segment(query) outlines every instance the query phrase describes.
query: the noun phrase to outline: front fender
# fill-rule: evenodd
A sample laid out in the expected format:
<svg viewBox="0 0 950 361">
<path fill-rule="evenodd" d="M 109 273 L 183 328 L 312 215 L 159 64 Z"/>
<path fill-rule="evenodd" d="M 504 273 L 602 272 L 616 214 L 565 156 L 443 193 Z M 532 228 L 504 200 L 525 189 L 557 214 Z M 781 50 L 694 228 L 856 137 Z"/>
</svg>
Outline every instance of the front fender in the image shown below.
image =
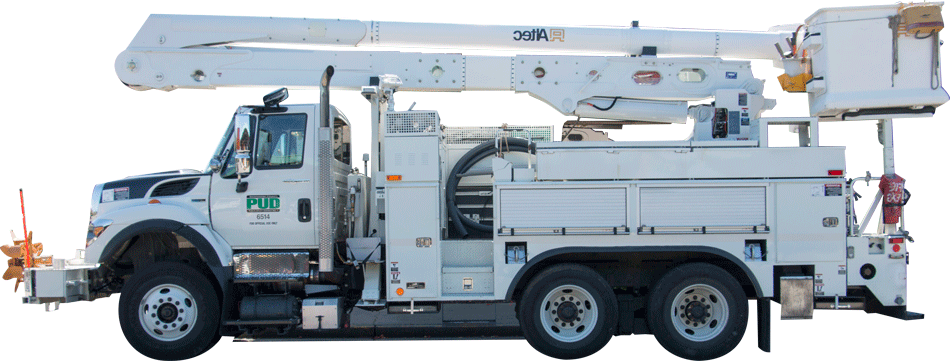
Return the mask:
<svg viewBox="0 0 950 361">
<path fill-rule="evenodd" d="M 123 251 L 135 236 L 151 232 L 171 232 L 185 239 L 194 246 L 214 276 L 221 290 L 226 290 L 225 286 L 231 278 L 231 250 L 229 246 L 213 234 L 211 230 L 202 225 L 188 225 L 173 220 L 161 219 L 151 219 L 134 223 L 119 230 L 107 241 L 100 243 L 101 251 L 96 255 L 86 254 L 87 264 L 91 259 L 98 263 L 110 262 Z"/>
<path fill-rule="evenodd" d="M 165 220 L 175 222 L 181 225 L 206 226 L 210 223 L 205 215 L 192 208 L 173 203 L 143 204 L 117 209 L 97 215 L 97 219 L 107 219 L 112 220 L 112 225 L 102 232 L 92 244 L 87 245 L 85 261 L 89 263 L 95 263 L 103 261 L 105 257 L 112 256 L 107 254 L 106 249 L 116 241 L 117 236 L 126 231 L 131 225 L 151 220 Z M 145 232 L 141 231 L 134 234 L 126 234 L 129 239 L 119 239 L 119 243 L 128 241 L 131 237 Z M 167 228 L 156 228 L 152 231 L 169 230 L 168 227 L 181 228 L 173 225 L 163 225 Z"/>
</svg>

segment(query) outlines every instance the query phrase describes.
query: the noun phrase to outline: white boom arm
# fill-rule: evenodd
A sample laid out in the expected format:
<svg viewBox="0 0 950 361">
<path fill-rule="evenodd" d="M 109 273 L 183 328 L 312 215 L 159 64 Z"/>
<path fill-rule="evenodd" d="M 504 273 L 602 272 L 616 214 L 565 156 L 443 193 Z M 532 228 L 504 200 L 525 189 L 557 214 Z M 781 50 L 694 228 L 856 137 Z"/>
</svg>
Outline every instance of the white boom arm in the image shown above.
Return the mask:
<svg viewBox="0 0 950 361">
<path fill-rule="evenodd" d="M 566 115 L 610 119 L 685 123 L 687 101 L 707 99 L 719 89 L 743 89 L 760 94 L 762 83 L 752 77 L 749 62 L 722 60 L 714 57 L 684 58 L 629 57 L 651 46 L 662 54 L 719 56 L 770 59 L 779 55 L 773 46 L 791 33 L 735 32 L 666 29 L 490 26 L 365 22 L 350 20 L 327 20 L 233 17 L 155 15 L 148 19 L 127 49 L 116 59 L 116 71 L 122 81 L 134 89 L 214 88 L 222 86 L 315 87 L 322 70 L 331 65 L 337 68 L 333 87 L 357 90 L 370 83 L 370 78 L 388 73 L 400 77 L 403 91 L 433 91 L 502 90 L 530 93 Z M 301 50 L 224 46 L 231 43 L 335 45 L 350 47 L 363 45 L 523 50 L 548 50 L 555 54 L 570 52 L 623 54 L 619 56 L 544 55 L 516 56 L 468 56 L 460 54 L 443 54 L 369 51 Z M 667 80 L 648 87 L 638 86 L 630 75 L 676 77 L 679 69 L 690 69 L 700 81 L 687 87 Z"/>
<path fill-rule="evenodd" d="M 942 3 L 822 9 L 806 20 L 801 40 L 791 32 L 748 32 L 703 30 L 584 27 L 490 26 L 313 19 L 158 15 L 151 15 L 115 64 L 119 79 L 136 90 L 189 88 L 210 89 L 222 86 L 314 87 L 327 65 L 336 68 L 333 87 L 356 90 L 371 84 L 371 78 L 386 74 L 400 78 L 402 91 L 435 91 L 500 90 L 530 93 L 566 115 L 594 118 L 656 122 L 685 122 L 687 102 L 711 98 L 719 91 L 737 89 L 760 97 L 763 81 L 753 78 L 749 61 L 728 61 L 721 58 L 769 59 L 785 66 L 788 91 L 809 92 L 810 115 L 838 120 L 930 116 L 949 98 L 940 81 L 938 28 L 930 38 L 910 31 L 930 23 L 919 22 L 891 26 L 884 20 L 899 19 L 902 11 L 938 10 Z M 552 55 L 486 56 L 351 50 L 363 46 L 539 51 Z M 288 45 L 315 45 L 318 50 L 276 49 Z M 697 56 L 659 58 L 655 55 Z"/>
<path fill-rule="evenodd" d="M 128 48 L 181 48 L 238 43 L 267 43 L 321 45 L 353 47 L 368 46 L 502 50 L 571 52 L 634 55 L 640 55 L 645 47 L 655 47 L 658 55 L 708 56 L 730 58 L 779 60 L 779 55 L 775 48 L 776 43 L 785 45 L 792 32 L 759 32 L 625 27 L 505 26 L 498 26 L 315 19 L 165 15 L 151 15 Z"/>
</svg>

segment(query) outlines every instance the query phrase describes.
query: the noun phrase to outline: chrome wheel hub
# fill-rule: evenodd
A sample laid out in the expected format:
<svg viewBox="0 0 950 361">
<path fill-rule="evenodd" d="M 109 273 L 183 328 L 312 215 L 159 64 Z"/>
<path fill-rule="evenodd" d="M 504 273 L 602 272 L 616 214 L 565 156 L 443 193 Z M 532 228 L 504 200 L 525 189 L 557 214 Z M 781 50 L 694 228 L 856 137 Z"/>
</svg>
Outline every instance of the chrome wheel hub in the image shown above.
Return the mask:
<svg viewBox="0 0 950 361">
<path fill-rule="evenodd" d="M 164 284 L 155 287 L 148 291 L 142 299 L 138 312 L 140 324 L 147 334 L 156 339 L 163 341 L 174 341 L 182 338 L 192 331 L 194 327 L 198 314 L 197 306 L 191 293 L 179 286 L 171 284 Z"/>
<path fill-rule="evenodd" d="M 564 285 L 554 289 L 544 297 L 540 313 L 542 325 L 549 336 L 561 342 L 575 342 L 583 339 L 592 333 L 598 317 L 597 306 L 594 299 L 590 293 L 584 289 L 575 285 Z"/>
<path fill-rule="evenodd" d="M 729 307 L 721 292 L 712 286 L 700 284 L 687 287 L 677 294 L 672 305 L 672 311 L 671 315 L 674 327 L 679 334 L 690 341 L 699 342 L 707 341 L 719 335 L 723 330 L 729 315 Z"/>
</svg>

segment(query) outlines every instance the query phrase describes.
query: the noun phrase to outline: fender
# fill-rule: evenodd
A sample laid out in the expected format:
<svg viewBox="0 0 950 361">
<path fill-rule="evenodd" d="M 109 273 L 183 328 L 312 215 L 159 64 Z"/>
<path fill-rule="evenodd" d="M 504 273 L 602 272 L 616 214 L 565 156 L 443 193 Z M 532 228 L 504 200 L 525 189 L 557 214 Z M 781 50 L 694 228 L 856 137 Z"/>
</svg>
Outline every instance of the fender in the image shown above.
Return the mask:
<svg viewBox="0 0 950 361">
<path fill-rule="evenodd" d="M 109 260 L 126 247 L 133 237 L 147 232 L 172 232 L 188 240 L 197 250 L 200 256 L 206 261 L 207 265 L 214 275 L 219 285 L 224 289 L 231 276 L 230 259 L 222 260 L 213 244 L 218 244 L 217 240 L 209 240 L 192 226 L 174 220 L 162 219 L 149 219 L 132 224 L 123 228 L 114 235 L 103 248 L 96 262 L 101 263 Z"/>
<path fill-rule="evenodd" d="M 97 215 L 96 219 L 109 219 L 113 221 L 112 225 L 99 235 L 96 241 L 86 247 L 86 260 L 91 263 L 100 262 L 109 256 L 105 250 L 124 230 L 144 221 L 151 220 L 163 220 L 176 222 L 182 225 L 206 225 L 210 223 L 205 215 L 192 208 L 165 201 L 168 203 L 156 204 L 144 204 L 144 202 L 134 205 L 111 210 Z M 157 230 L 165 230 L 164 227 Z M 172 227 L 176 229 L 181 227 Z M 128 239 L 119 241 L 127 241 Z"/>
<path fill-rule="evenodd" d="M 761 298 L 763 294 L 757 279 L 752 271 L 734 255 L 717 248 L 705 246 L 631 246 L 627 247 L 566 247 L 549 250 L 537 255 L 523 266 L 514 277 L 506 294 L 505 300 L 511 302 L 519 284 L 526 284 L 528 280 L 523 280 L 526 273 L 545 260 L 555 256 L 572 253 L 652 253 L 685 252 L 704 253 L 721 257 L 731 262 L 740 268 L 752 283 L 757 297 Z"/>
</svg>

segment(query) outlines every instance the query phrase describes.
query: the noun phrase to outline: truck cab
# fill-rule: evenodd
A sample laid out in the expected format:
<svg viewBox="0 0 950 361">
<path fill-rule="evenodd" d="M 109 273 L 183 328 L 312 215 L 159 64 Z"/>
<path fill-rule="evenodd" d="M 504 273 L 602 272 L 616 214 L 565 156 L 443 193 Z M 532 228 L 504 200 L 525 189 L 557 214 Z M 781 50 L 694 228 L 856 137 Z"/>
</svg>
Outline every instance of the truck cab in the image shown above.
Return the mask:
<svg viewBox="0 0 950 361">
<path fill-rule="evenodd" d="M 234 117 L 246 117 L 249 125 L 251 166 L 250 172 L 239 177 L 235 160 L 235 130 L 233 121 L 224 134 L 209 167 L 212 173 L 208 203 L 212 228 L 235 249 L 254 248 L 274 248 L 295 249 L 316 247 L 316 241 L 312 207 L 319 194 L 316 184 L 317 170 L 316 142 L 319 125 L 318 105 L 309 104 L 274 107 L 239 107 Z M 351 170 L 350 158 L 349 123 L 343 114 L 331 106 L 331 118 L 333 122 L 333 168 L 342 173 Z M 274 236 L 278 228 L 280 237 Z M 247 187 L 239 192 L 239 187 Z"/>
</svg>

